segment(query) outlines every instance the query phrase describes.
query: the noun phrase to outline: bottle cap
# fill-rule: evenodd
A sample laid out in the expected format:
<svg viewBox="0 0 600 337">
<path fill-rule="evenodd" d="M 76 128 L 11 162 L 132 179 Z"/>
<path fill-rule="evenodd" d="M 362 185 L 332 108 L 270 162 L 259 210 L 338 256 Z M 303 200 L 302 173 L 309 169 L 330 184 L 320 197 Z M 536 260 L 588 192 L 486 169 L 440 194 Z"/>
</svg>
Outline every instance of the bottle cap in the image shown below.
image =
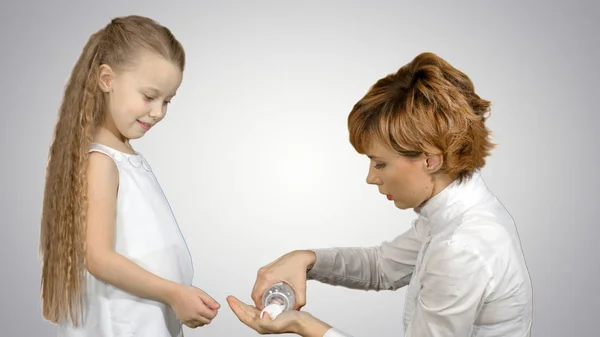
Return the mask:
<svg viewBox="0 0 600 337">
<path fill-rule="evenodd" d="M 281 306 L 277 304 L 271 304 L 267 306 L 261 311 L 260 317 L 263 318 L 265 313 L 268 313 L 270 317 L 274 320 L 277 316 L 283 312 L 283 310 Z"/>
</svg>

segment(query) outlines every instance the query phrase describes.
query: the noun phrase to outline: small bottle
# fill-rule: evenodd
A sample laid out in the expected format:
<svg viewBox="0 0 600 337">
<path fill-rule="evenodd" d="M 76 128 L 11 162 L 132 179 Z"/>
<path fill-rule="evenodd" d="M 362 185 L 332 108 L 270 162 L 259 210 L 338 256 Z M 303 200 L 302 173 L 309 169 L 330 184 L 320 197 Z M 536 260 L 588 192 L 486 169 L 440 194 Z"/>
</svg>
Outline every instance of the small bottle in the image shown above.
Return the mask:
<svg viewBox="0 0 600 337">
<path fill-rule="evenodd" d="M 260 317 L 263 318 L 265 313 L 269 313 L 269 316 L 274 319 L 283 312 L 294 309 L 295 305 L 295 293 L 291 286 L 283 282 L 279 282 L 274 284 L 266 290 L 263 296 L 262 303 L 264 308 L 261 313 Z"/>
</svg>

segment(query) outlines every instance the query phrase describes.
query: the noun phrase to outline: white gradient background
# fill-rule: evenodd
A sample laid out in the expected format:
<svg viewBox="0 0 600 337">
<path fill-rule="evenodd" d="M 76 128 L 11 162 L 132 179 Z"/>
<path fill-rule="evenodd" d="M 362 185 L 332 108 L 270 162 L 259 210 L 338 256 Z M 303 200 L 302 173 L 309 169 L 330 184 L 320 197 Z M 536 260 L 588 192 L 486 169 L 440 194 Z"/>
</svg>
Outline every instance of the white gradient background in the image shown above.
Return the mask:
<svg viewBox="0 0 600 337">
<path fill-rule="evenodd" d="M 534 285 L 534 336 L 598 336 L 600 266 L 598 248 L 598 154 L 599 38 L 599 6 L 592 1 L 555 2 L 484 2 L 344 1 L 171 2 L 125 1 L 3 1 L 0 7 L 1 112 L 0 239 L 0 336 L 54 336 L 55 327 L 41 319 L 39 296 L 40 267 L 38 253 L 39 224 L 46 157 L 64 85 L 87 37 L 115 16 L 134 14 L 149 15 L 171 28 L 187 49 L 188 63 L 184 81 L 163 123 L 133 145 L 147 156 L 169 198 L 193 254 L 196 271 L 195 283 L 224 305 L 211 326 L 186 331 L 186 336 L 227 337 L 257 335 L 237 321 L 224 300 L 229 293 L 249 301 L 257 269 L 289 250 L 315 247 L 376 245 L 406 230 L 415 213 L 397 210 L 365 182 L 369 160 L 355 153 L 348 141 L 346 118 L 352 106 L 378 78 L 392 72 L 422 51 L 434 51 L 473 78 L 478 94 L 494 103 L 490 124 L 498 146 L 483 173 L 486 181 L 516 219 Z M 308 312 L 356 336 L 403 336 L 401 320 L 405 291 L 375 293 L 348 290 L 311 282 L 308 287 Z"/>
</svg>

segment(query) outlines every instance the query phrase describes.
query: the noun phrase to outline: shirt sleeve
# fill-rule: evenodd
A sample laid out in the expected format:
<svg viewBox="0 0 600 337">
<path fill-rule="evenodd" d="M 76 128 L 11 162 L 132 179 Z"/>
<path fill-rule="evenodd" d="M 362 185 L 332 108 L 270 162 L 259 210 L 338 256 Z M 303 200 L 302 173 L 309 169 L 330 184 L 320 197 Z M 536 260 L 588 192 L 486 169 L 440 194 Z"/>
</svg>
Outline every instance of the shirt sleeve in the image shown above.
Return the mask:
<svg viewBox="0 0 600 337">
<path fill-rule="evenodd" d="M 322 336 L 325 337 L 352 337 L 352 336 L 340 330 L 333 327 L 332 327 Z"/>
<path fill-rule="evenodd" d="M 483 300 L 486 290 L 493 280 L 486 264 L 477 253 L 455 242 L 438 246 L 430 252 L 431 256 L 425 270 L 420 278 L 421 282 L 421 290 L 417 299 L 414 315 L 406 330 L 405 337 L 436 337 L 441 336 L 470 337 L 476 317 L 483 304 Z"/>
<path fill-rule="evenodd" d="M 362 248 L 345 248 L 313 249 L 317 257 L 314 265 L 307 274 L 307 279 L 315 280 L 332 285 L 338 285 L 353 289 L 372 290 L 395 290 L 408 284 L 415 266 L 417 256 L 421 246 L 421 242 L 413 227 L 390 242 L 384 242 L 379 246 Z"/>
</svg>

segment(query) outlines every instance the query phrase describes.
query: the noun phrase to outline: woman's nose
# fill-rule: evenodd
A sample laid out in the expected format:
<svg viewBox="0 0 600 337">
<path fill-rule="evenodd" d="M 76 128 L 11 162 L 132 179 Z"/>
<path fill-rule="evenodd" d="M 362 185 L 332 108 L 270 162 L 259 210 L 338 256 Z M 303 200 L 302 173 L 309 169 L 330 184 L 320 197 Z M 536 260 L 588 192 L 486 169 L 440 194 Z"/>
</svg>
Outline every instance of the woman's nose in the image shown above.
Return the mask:
<svg viewBox="0 0 600 337">
<path fill-rule="evenodd" d="M 368 173 L 366 180 L 367 184 L 380 185 L 381 181 L 378 177 L 370 172 Z"/>
</svg>

